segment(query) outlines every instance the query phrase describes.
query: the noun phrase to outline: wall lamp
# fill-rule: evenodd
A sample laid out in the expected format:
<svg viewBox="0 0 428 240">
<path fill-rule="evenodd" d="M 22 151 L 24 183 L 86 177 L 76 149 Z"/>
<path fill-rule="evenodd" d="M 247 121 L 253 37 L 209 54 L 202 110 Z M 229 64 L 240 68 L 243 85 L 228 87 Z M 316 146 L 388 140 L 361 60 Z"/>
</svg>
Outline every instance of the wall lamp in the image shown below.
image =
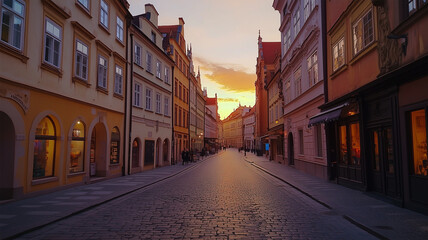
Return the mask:
<svg viewBox="0 0 428 240">
<path fill-rule="evenodd" d="M 402 51 L 404 55 L 405 56 L 406 56 L 408 41 L 408 34 L 397 35 L 391 34 L 386 37 L 389 39 L 395 39 L 399 40 L 399 39 L 403 39 L 405 40 L 400 40 L 402 49 Z"/>
</svg>

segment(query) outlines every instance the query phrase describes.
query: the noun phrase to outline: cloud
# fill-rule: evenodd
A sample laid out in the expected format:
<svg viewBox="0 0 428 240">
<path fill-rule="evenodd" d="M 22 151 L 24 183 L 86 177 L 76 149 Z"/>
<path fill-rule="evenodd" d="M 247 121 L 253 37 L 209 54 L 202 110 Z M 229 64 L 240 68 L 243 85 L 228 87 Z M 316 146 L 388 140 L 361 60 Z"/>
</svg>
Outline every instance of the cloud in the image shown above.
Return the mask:
<svg viewBox="0 0 428 240">
<path fill-rule="evenodd" d="M 202 76 L 209 80 L 218 84 L 220 88 L 227 91 L 238 92 L 254 92 L 255 88 L 254 83 L 256 79 L 256 75 L 254 73 L 250 73 L 246 72 L 243 68 L 238 65 L 233 65 L 233 64 L 225 66 L 221 64 L 214 63 L 210 61 L 203 58 L 198 57 L 194 57 L 195 61 L 199 63 L 200 65 Z"/>
<path fill-rule="evenodd" d="M 218 101 L 221 102 L 239 102 L 239 99 L 233 98 L 218 98 Z"/>
</svg>

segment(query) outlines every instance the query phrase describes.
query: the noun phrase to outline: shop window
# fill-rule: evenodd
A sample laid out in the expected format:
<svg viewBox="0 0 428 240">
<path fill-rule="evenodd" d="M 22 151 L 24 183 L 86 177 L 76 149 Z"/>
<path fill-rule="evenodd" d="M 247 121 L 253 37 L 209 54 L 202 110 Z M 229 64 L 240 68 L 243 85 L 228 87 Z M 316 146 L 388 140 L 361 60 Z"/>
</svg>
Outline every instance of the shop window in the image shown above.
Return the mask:
<svg viewBox="0 0 428 240">
<path fill-rule="evenodd" d="M 360 134 L 359 123 L 352 123 L 347 125 L 341 125 L 339 128 L 339 138 L 340 150 L 339 154 L 340 159 L 340 163 L 344 165 L 353 165 L 360 166 L 360 154 L 361 150 L 360 145 Z"/>
<path fill-rule="evenodd" d="M 56 133 L 55 126 L 51 118 L 47 116 L 41 120 L 36 129 L 35 135 L 34 146 L 34 152 L 33 175 L 33 179 L 37 179 L 54 176 L 55 151 L 56 139 Z"/>
<path fill-rule="evenodd" d="M 84 170 L 84 159 L 85 151 L 84 153 L 85 147 L 84 149 L 85 143 L 85 128 L 84 124 L 80 121 L 78 121 L 74 126 L 72 132 L 71 148 L 70 157 L 70 166 L 69 171 L 70 173 L 83 172 Z"/>
<path fill-rule="evenodd" d="M 120 144 L 120 135 L 119 131 L 117 127 L 114 127 L 112 130 L 111 139 L 111 143 L 110 160 L 110 164 L 119 164 Z"/>
<path fill-rule="evenodd" d="M 22 51 L 22 42 L 24 31 L 25 6 L 25 2 L 18 0 L 9 0 L 7 1 L 2 1 L 1 8 L 1 27 L 0 25 L 1 33 L 1 41 Z"/>
<path fill-rule="evenodd" d="M 340 160 L 339 158 L 340 163 L 346 165 L 348 162 L 348 155 L 347 136 L 346 125 L 343 125 L 339 127 L 339 138 L 340 150 L 339 154 Z"/>
<path fill-rule="evenodd" d="M 428 176 L 428 167 L 427 148 L 427 144 L 426 113 L 424 109 L 413 111 L 410 113 L 411 123 L 411 130 L 412 138 L 411 136 L 412 150 L 412 154 L 413 174 L 421 176 Z"/>
<path fill-rule="evenodd" d="M 352 123 L 354 124 L 350 124 L 350 140 L 351 146 L 350 144 L 351 150 L 351 165 L 360 165 L 360 150 L 361 152 L 360 143 L 360 138 L 359 123 Z"/>
<path fill-rule="evenodd" d="M 140 166 L 140 145 L 138 139 L 134 139 L 132 146 L 132 167 L 135 168 Z"/>
</svg>

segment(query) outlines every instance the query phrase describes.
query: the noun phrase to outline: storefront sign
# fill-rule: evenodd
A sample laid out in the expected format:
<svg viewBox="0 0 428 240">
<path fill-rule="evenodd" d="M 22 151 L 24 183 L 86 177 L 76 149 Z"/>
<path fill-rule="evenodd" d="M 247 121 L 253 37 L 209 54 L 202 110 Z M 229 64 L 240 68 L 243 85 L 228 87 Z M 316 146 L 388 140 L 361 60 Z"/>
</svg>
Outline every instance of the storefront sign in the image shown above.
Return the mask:
<svg viewBox="0 0 428 240">
<path fill-rule="evenodd" d="M 0 96 L 7 98 L 8 98 L 14 101 L 23 109 L 25 113 L 28 111 L 29 107 L 29 92 L 24 90 L 8 89 L 0 89 Z"/>
</svg>

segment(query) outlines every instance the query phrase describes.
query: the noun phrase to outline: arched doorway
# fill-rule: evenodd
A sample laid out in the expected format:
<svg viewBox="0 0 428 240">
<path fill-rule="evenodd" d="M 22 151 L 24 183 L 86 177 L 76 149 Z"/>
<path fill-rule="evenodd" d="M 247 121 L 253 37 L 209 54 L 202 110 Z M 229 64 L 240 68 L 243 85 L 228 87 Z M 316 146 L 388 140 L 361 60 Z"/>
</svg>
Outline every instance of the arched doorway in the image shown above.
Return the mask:
<svg viewBox="0 0 428 240">
<path fill-rule="evenodd" d="M 162 142 L 160 138 L 158 138 L 156 142 L 156 167 L 158 167 L 162 166 L 161 159 L 161 150 Z"/>
<path fill-rule="evenodd" d="M 137 137 L 136 139 L 134 139 L 132 146 L 132 168 L 139 168 L 140 166 L 140 141 Z"/>
<path fill-rule="evenodd" d="M 14 156 L 15 146 L 15 129 L 12 121 L 6 113 L 0 111 L 0 166 L 0 200 L 9 199 L 13 198 L 13 189 L 14 167 L 14 162 L 15 154 Z"/>
<path fill-rule="evenodd" d="M 105 177 L 106 175 L 107 147 L 107 133 L 105 128 L 102 123 L 97 123 L 93 129 L 91 134 L 90 149 L 90 177 Z"/>
<path fill-rule="evenodd" d="M 289 165 L 294 165 L 294 145 L 293 134 L 290 132 L 288 135 L 288 155 Z"/>
<path fill-rule="evenodd" d="M 166 138 L 163 142 L 163 155 L 162 153 L 163 159 L 163 165 L 169 165 L 169 140 L 167 139 Z"/>
<path fill-rule="evenodd" d="M 145 140 L 144 151 L 144 169 L 146 170 L 153 169 L 154 167 L 154 161 L 155 141 L 151 140 Z"/>
</svg>

